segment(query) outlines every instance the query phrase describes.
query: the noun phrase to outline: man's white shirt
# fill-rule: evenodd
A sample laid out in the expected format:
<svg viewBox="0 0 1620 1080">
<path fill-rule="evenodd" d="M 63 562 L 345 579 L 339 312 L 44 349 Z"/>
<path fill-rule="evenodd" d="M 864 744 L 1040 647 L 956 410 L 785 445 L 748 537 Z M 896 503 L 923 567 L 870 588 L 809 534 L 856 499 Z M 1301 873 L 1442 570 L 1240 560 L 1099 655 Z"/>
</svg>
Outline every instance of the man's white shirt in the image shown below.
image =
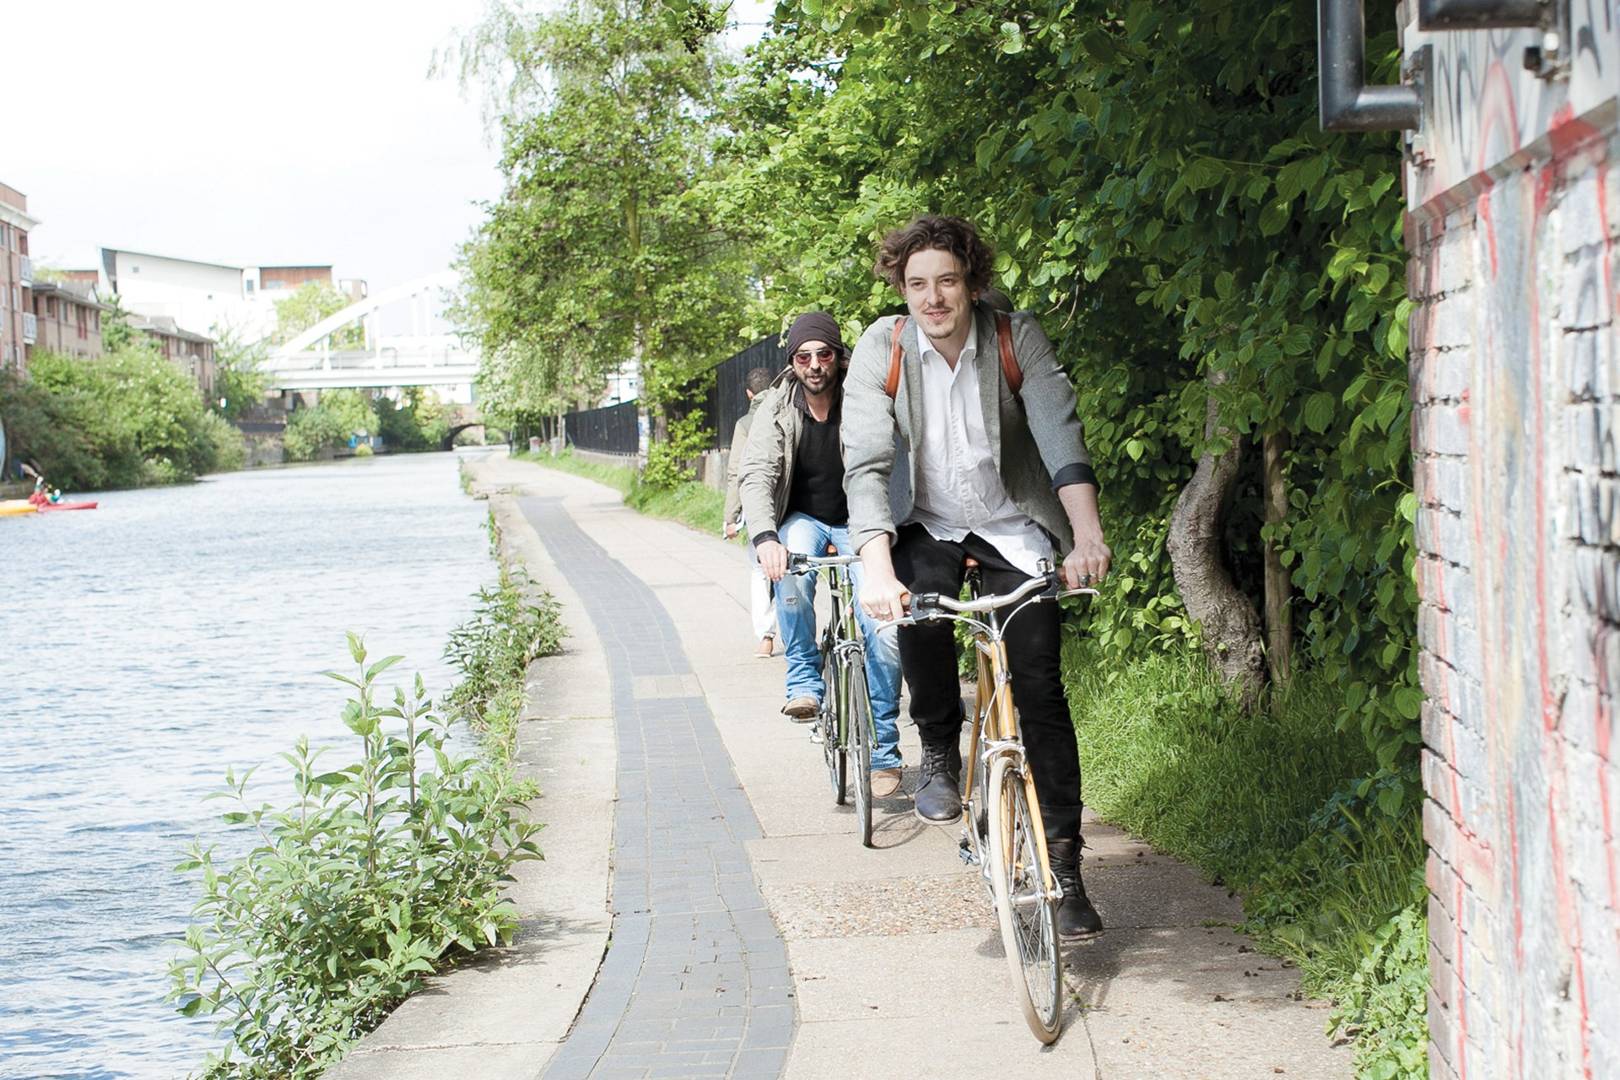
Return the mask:
<svg viewBox="0 0 1620 1080">
<path fill-rule="evenodd" d="M 915 482 L 914 509 L 907 522 L 920 523 L 936 540 L 959 542 L 971 531 L 989 542 L 1010 564 L 1034 577 L 1040 560 L 1052 558 L 1051 542 L 1043 530 L 1011 501 L 999 476 L 986 432 L 979 387 L 976 325 L 971 325 L 968 339 L 954 370 L 923 331 L 919 321 L 916 330 L 922 373 L 923 430 L 913 453 Z"/>
</svg>

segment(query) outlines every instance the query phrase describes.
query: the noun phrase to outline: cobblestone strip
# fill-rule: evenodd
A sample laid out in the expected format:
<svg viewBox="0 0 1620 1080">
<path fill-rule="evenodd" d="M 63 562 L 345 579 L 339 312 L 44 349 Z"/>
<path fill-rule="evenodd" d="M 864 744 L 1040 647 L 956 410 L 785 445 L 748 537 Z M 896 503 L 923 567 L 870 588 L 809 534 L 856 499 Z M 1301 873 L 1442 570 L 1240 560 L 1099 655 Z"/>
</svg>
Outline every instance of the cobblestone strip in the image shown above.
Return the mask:
<svg viewBox="0 0 1620 1080">
<path fill-rule="evenodd" d="M 784 944 L 752 876 L 744 842 L 761 834 L 703 697 L 692 695 L 691 671 L 673 624 L 652 591 L 579 529 L 557 498 L 524 498 L 519 506 L 581 598 L 601 640 L 610 666 L 618 749 L 611 944 L 579 1019 L 543 1074 L 548 1080 L 713 1077 L 759 1080 L 780 1076 L 795 1028 L 795 1012 Z"/>
</svg>

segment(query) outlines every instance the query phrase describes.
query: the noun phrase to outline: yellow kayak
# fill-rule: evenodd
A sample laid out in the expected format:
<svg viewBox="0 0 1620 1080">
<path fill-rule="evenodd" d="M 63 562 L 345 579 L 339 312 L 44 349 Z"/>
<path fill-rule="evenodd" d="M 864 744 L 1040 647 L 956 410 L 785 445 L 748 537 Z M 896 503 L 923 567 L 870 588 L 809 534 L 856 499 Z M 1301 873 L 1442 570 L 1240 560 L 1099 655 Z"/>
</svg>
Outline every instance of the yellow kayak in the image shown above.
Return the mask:
<svg viewBox="0 0 1620 1080">
<path fill-rule="evenodd" d="M 37 506 L 26 500 L 0 500 L 0 516 L 9 516 L 34 513 L 38 510 Z"/>
</svg>

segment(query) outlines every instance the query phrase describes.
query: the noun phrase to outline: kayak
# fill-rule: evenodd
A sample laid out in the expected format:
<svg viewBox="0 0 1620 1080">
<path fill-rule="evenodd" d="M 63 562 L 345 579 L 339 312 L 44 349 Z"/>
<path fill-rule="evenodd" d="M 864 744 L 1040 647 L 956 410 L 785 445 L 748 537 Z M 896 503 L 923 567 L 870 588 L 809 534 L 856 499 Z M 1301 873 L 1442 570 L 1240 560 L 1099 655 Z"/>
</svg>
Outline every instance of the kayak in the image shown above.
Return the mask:
<svg viewBox="0 0 1620 1080">
<path fill-rule="evenodd" d="M 34 513 L 38 508 L 32 503 L 26 500 L 2 500 L 0 504 L 0 516 L 10 516 Z"/>
<path fill-rule="evenodd" d="M 79 510 L 90 510 L 98 508 L 98 501 L 82 501 L 76 502 L 46 503 L 38 508 L 42 512 L 72 511 Z"/>
</svg>

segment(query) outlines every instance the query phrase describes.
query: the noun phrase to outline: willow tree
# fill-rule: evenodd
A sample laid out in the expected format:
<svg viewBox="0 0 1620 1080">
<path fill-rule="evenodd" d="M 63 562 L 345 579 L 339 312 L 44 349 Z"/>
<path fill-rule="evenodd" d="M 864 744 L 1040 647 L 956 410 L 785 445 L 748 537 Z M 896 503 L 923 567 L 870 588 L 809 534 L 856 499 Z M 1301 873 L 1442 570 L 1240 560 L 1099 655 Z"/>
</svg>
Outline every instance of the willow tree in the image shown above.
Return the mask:
<svg viewBox="0 0 1620 1080">
<path fill-rule="evenodd" d="M 578 0 L 539 14 L 517 5 L 498 5 L 461 46 L 462 77 L 482 80 L 493 96 L 502 142 L 506 188 L 463 253 L 464 291 L 458 310 L 495 368 L 485 380 L 493 388 L 526 385 L 526 392 L 550 402 L 591 397 L 612 370 L 630 360 L 639 363 L 643 401 L 667 403 L 691 375 L 715 363 L 738 339 L 749 288 L 733 239 L 695 189 L 714 171 L 714 129 L 707 121 L 716 84 L 716 55 L 709 49 L 690 50 L 641 0 Z"/>
</svg>

